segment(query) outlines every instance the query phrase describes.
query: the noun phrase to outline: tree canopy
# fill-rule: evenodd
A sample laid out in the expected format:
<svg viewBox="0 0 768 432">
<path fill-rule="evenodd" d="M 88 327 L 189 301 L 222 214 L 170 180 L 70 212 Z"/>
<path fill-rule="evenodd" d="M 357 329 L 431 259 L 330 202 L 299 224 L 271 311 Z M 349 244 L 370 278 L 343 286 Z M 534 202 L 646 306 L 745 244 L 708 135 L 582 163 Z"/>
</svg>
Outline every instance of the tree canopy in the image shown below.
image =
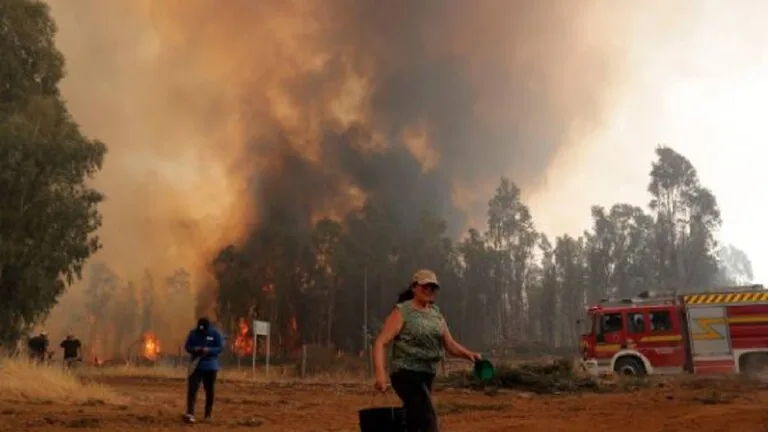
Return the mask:
<svg viewBox="0 0 768 432">
<path fill-rule="evenodd" d="M 276 326 L 284 348 L 290 350 L 297 341 L 332 345 L 350 351 L 361 350 L 365 281 L 373 331 L 394 304 L 397 293 L 407 286 L 409 273 L 424 266 L 436 271 L 444 286 L 438 300 L 455 334 L 474 346 L 485 348 L 511 340 L 540 341 L 552 346 L 572 346 L 578 341 L 573 322 L 583 314 L 586 307 L 605 297 L 629 297 L 646 290 L 702 291 L 718 286 L 745 282 L 752 277 L 747 255 L 735 248 L 720 249 L 714 240 L 721 223 L 717 200 L 700 182 L 694 167 L 684 156 L 667 147 L 659 146 L 651 168 L 648 189 L 651 198 L 646 208 L 619 202 L 609 208 L 592 207 L 592 227 L 579 236 L 563 235 L 551 240 L 535 228 L 534 219 L 516 184 L 504 177 L 488 202 L 487 225 L 484 230 L 473 228 L 457 243 L 447 236 L 445 220 L 425 211 L 414 230 L 393 222 L 391 210 L 371 199 L 364 209 L 339 222 L 324 219 L 309 227 L 299 227 L 279 218 L 266 223 L 254 233 L 245 247 L 226 247 L 215 261 L 220 319 L 231 329 L 241 317 L 271 320 Z"/>
<path fill-rule="evenodd" d="M 3 60 L 0 76 L 0 299 L 0 345 L 12 346 L 25 330 L 50 310 L 67 285 L 80 276 L 84 263 L 99 247 L 99 239 L 94 234 L 101 224 L 97 206 L 103 199 L 100 193 L 88 186 L 87 182 L 101 167 L 106 150 L 104 143 L 84 137 L 68 112 L 57 87 L 64 74 L 64 56 L 53 46 L 56 27 L 49 14 L 48 6 L 39 1 L 23 0 L 0 1 L 0 56 Z"/>
</svg>

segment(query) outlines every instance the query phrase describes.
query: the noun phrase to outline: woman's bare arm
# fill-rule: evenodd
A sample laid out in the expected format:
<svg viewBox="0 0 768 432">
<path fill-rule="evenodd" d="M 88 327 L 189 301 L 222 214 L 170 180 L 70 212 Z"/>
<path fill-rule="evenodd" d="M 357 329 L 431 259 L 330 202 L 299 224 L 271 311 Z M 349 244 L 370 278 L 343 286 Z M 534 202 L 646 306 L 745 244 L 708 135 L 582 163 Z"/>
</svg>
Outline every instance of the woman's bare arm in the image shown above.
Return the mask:
<svg viewBox="0 0 768 432">
<path fill-rule="evenodd" d="M 399 309 L 395 308 L 387 318 L 381 331 L 375 341 L 373 350 L 374 360 L 374 366 L 377 379 L 384 379 L 386 376 L 385 365 L 384 348 L 398 335 L 402 328 L 403 324 L 403 319 L 402 314 Z"/>
<path fill-rule="evenodd" d="M 473 361 L 479 359 L 479 354 L 470 351 L 464 347 L 453 338 L 447 324 L 444 320 L 443 336 L 443 340 L 444 346 L 447 352 L 457 357 L 461 357 Z"/>
</svg>

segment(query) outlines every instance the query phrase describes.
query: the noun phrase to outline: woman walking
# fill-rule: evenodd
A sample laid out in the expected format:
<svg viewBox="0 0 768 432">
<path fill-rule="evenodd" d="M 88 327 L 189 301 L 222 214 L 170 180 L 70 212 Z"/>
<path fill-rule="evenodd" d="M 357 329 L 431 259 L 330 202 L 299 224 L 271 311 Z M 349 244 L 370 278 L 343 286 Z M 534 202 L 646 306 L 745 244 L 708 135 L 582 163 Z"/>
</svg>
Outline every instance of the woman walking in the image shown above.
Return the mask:
<svg viewBox="0 0 768 432">
<path fill-rule="evenodd" d="M 400 294 L 397 304 L 388 317 L 374 345 L 374 358 L 376 377 L 375 388 L 382 392 L 387 390 L 387 379 L 385 367 L 385 346 L 394 341 L 391 360 L 391 373 L 390 378 L 392 386 L 405 406 L 407 432 L 439 432 L 437 416 L 431 398 L 432 383 L 436 374 L 438 362 L 442 361 L 444 350 L 451 354 L 474 362 L 481 358 L 480 354 L 468 350 L 454 340 L 438 307 L 434 305 L 435 294 L 440 288 L 435 273 L 429 270 L 420 270 L 415 273 L 407 290 Z"/>
</svg>

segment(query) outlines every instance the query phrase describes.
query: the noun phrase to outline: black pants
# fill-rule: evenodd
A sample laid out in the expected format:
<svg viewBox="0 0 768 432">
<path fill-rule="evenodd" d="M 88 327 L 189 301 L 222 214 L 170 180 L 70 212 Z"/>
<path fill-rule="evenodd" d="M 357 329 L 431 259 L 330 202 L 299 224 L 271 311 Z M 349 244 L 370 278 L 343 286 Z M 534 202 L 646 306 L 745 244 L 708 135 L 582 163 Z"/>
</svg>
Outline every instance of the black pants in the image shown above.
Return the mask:
<svg viewBox="0 0 768 432">
<path fill-rule="evenodd" d="M 207 418 L 211 416 L 214 400 L 215 383 L 217 374 L 217 371 L 207 371 L 195 370 L 188 378 L 187 407 L 187 414 L 193 415 L 194 413 L 197 394 L 201 381 L 203 385 L 205 393 L 205 417 Z"/>
<path fill-rule="evenodd" d="M 407 432 L 439 432 L 437 415 L 431 399 L 432 384 L 434 379 L 434 374 L 404 370 L 399 370 L 391 375 L 390 377 L 393 388 L 403 402 L 406 416 Z"/>
</svg>

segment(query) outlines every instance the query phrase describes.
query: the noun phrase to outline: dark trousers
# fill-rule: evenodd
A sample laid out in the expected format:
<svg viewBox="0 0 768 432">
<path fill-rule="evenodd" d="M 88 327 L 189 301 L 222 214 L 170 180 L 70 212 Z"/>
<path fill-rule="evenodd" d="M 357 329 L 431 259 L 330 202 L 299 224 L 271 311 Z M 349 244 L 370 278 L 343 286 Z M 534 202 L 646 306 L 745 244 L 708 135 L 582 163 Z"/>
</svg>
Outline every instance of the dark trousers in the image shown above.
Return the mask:
<svg viewBox="0 0 768 432">
<path fill-rule="evenodd" d="M 391 383 L 393 388 L 403 403 L 405 411 L 407 428 L 407 432 L 439 432 L 437 415 L 431 399 L 432 384 L 434 379 L 434 374 L 404 370 L 399 370 L 390 376 Z"/>
<path fill-rule="evenodd" d="M 217 371 L 207 371 L 195 370 L 188 378 L 187 407 L 187 414 L 193 415 L 195 410 L 195 404 L 197 394 L 201 381 L 203 385 L 205 394 L 205 417 L 207 418 L 211 416 L 214 400 L 215 383 L 217 374 Z"/>
</svg>

